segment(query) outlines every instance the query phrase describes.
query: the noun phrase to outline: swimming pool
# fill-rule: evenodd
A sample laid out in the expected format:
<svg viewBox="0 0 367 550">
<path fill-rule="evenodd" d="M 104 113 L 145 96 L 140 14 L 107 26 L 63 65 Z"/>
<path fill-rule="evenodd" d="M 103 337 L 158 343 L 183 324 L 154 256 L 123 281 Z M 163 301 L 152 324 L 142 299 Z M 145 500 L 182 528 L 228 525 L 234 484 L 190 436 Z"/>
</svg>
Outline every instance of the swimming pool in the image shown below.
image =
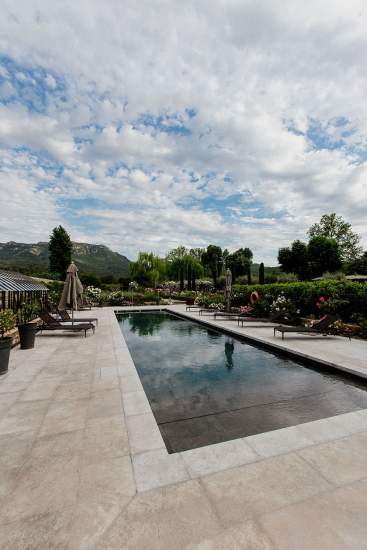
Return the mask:
<svg viewBox="0 0 367 550">
<path fill-rule="evenodd" d="M 168 451 L 177 452 L 311 421 L 367 407 L 366 384 L 362 381 L 303 364 L 291 358 L 266 350 L 187 319 L 162 311 L 118 313 L 117 318 Z"/>
</svg>

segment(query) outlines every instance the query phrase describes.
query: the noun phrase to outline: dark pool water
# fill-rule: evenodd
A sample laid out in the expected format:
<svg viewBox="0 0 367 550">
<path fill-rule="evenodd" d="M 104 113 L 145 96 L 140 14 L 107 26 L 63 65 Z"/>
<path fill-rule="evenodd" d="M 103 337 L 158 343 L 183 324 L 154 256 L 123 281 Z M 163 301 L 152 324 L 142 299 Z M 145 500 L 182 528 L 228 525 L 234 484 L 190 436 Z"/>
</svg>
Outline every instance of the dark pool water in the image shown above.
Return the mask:
<svg viewBox="0 0 367 550">
<path fill-rule="evenodd" d="M 197 323 L 163 312 L 133 312 L 126 314 L 118 314 L 118 320 L 166 445 L 169 452 L 176 452 L 298 424 L 367 407 L 366 385 L 356 380 L 301 364 L 296 361 L 211 330 Z"/>
</svg>

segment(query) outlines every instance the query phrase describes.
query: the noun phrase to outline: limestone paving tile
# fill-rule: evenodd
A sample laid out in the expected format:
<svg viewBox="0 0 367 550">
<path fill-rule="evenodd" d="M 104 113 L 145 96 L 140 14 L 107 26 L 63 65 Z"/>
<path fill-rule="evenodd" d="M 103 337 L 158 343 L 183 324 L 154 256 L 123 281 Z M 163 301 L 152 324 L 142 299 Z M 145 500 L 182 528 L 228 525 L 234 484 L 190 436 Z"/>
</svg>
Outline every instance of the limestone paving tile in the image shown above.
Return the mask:
<svg viewBox="0 0 367 550">
<path fill-rule="evenodd" d="M 81 472 L 78 503 L 74 513 L 75 517 L 73 523 L 70 545 L 71 549 L 81 549 L 94 548 L 99 537 L 103 537 L 105 531 L 131 500 L 136 491 L 134 481 L 130 457 L 108 458 L 83 467 Z"/>
<path fill-rule="evenodd" d="M 5 393 L 4 393 L 0 395 L 0 418 L 2 418 L 13 403 L 14 403 L 21 397 L 22 393 L 22 391 L 17 392 Z"/>
<path fill-rule="evenodd" d="M 31 383 L 28 387 L 22 394 L 20 401 L 31 401 L 47 399 L 51 398 L 55 392 L 58 385 L 59 385 L 59 381 L 54 379 L 50 381 L 39 382 L 36 380 Z"/>
<path fill-rule="evenodd" d="M 78 482 L 78 464 L 79 458 L 75 456 L 53 456 L 44 458 L 32 458 L 24 464 L 17 478 L 17 483 L 15 488 L 2 503 L 0 518 L 0 524 L 24 519 L 35 515 L 48 513 L 74 505 L 76 501 Z"/>
<path fill-rule="evenodd" d="M 144 391 L 143 388 L 142 384 L 136 372 L 133 373 L 125 376 L 121 376 L 120 379 L 120 386 L 123 393 L 126 393 L 134 391 Z"/>
<path fill-rule="evenodd" d="M 38 429 L 42 422 L 49 404 L 48 400 L 40 400 L 42 401 L 26 402 L 15 402 L 6 412 L 0 421 L 0 434 L 15 433 L 22 431 L 27 431 L 29 430 L 34 431 Z"/>
<path fill-rule="evenodd" d="M 294 453 L 289 453 L 210 475 L 202 478 L 202 482 L 208 493 L 210 500 L 215 506 L 223 522 L 228 525 L 246 520 L 263 513 L 280 508 L 326 490 L 332 487 L 320 474 Z"/>
<path fill-rule="evenodd" d="M 186 545 L 184 550 L 277 550 L 268 536 L 256 520 L 248 520 L 240 524 L 226 529 L 212 538 L 205 538 L 198 543 Z"/>
<path fill-rule="evenodd" d="M 88 418 L 95 418 L 119 415 L 122 416 L 123 414 L 121 394 L 119 388 L 108 390 L 97 392 L 92 394 L 89 400 L 88 413 Z"/>
<path fill-rule="evenodd" d="M 345 427 L 333 421 L 334 417 L 330 417 L 302 424 L 297 427 L 311 440 L 315 443 L 320 443 L 339 438 L 346 436 L 346 432 Z"/>
<path fill-rule="evenodd" d="M 78 454 L 81 452 L 83 440 L 83 430 L 74 430 L 40 437 L 36 439 L 31 450 L 31 457 L 45 458 L 53 456 L 64 455 L 69 456 Z"/>
<path fill-rule="evenodd" d="M 260 456 L 267 457 L 289 452 L 298 449 L 312 445 L 313 441 L 296 426 L 294 426 L 285 428 L 247 437 L 243 440 Z"/>
<path fill-rule="evenodd" d="M 259 459 L 258 455 L 251 447 L 247 445 L 243 439 L 239 439 L 226 442 L 190 450 L 180 453 L 191 477 L 197 477 L 207 475 L 214 472 L 253 462 Z"/>
<path fill-rule="evenodd" d="M 364 417 L 363 414 L 359 414 L 359 411 L 352 412 L 331 417 L 331 421 L 339 427 L 345 431 L 343 435 L 347 435 L 360 432 L 367 430 L 367 417 Z"/>
<path fill-rule="evenodd" d="M 36 434 L 34 431 L 26 431 L 22 432 L 18 432 L 0 435 L 0 476 L 1 474 L 2 468 L 13 468 L 20 467 L 23 463 L 31 450 Z"/>
<path fill-rule="evenodd" d="M 165 449 L 161 449 L 156 451 L 151 451 L 133 456 L 133 463 L 136 483 L 138 492 L 143 491 L 184 481 L 189 479 L 189 474 L 184 462 L 179 454 L 173 454 L 169 455 Z"/>
<path fill-rule="evenodd" d="M 51 403 L 45 417 L 39 433 L 39 437 L 70 431 L 79 430 L 85 428 L 89 399 L 83 399 L 81 400 L 67 401 L 55 401 Z"/>
<path fill-rule="evenodd" d="M 154 418 L 153 414 L 146 413 L 144 414 L 126 417 L 126 421 L 128 430 L 131 453 L 135 454 L 152 450 L 165 449 L 165 445 L 158 427 Z"/>
<path fill-rule="evenodd" d="M 304 501 L 260 517 L 259 521 L 267 534 L 278 548 L 285 550 L 292 550 L 296 548 L 300 550 L 314 550 L 319 548 L 325 550 L 360 550 L 366 546 L 367 534 L 366 512 L 367 506 L 367 499 L 366 482 L 364 481 L 313 497 Z"/>
<path fill-rule="evenodd" d="M 367 477 L 367 461 L 365 457 L 365 452 L 367 444 L 367 432 L 356 434 L 340 439 L 297 451 L 298 455 L 302 457 L 314 468 L 318 470 L 327 480 L 336 485 L 340 485 L 350 483 Z"/>
<path fill-rule="evenodd" d="M 209 502 L 205 493 L 197 480 L 193 480 L 168 487 L 140 493 L 135 496 L 102 537 L 98 540 L 98 549 L 105 550 L 115 548 L 122 548 L 126 550 L 161 550 L 165 549 L 176 550 L 184 548 L 190 544 L 197 544 L 206 537 L 213 537 L 220 532 L 222 528 L 214 511 Z"/>
<path fill-rule="evenodd" d="M 89 383 L 73 382 L 75 383 L 63 383 L 59 385 L 53 397 L 54 401 L 63 401 L 79 399 L 85 399 L 89 397 L 91 392 L 91 387 Z"/>
<path fill-rule="evenodd" d="M 126 426 L 123 417 L 119 415 L 103 417 L 88 420 L 84 431 L 82 451 L 84 455 L 89 456 L 89 460 L 101 460 L 101 458 L 124 456 L 129 454 L 129 444 Z"/>
<path fill-rule="evenodd" d="M 5 497 L 9 494 L 15 489 L 20 470 L 20 467 L 13 467 L 3 466 L 0 470 L 0 498 Z M 1 499 L 0 502 L 1 504 Z"/>
<path fill-rule="evenodd" d="M 70 526 L 72 518 L 72 508 L 66 508 L 53 513 L 45 513 L 9 523 L 1 526 L 0 533 L 0 550 L 35 550 L 48 549 L 67 550 L 70 536 Z"/>
<path fill-rule="evenodd" d="M 138 391 L 134 392 L 123 392 L 123 403 L 125 415 L 128 416 L 147 413 L 151 412 L 151 408 L 148 400 L 146 395 L 144 391 Z"/>
<path fill-rule="evenodd" d="M 9 394 L 15 392 L 19 392 L 27 389 L 30 384 L 33 380 L 20 381 L 10 379 L 12 378 L 7 378 L 5 379 L 0 381 L 0 395 L 3 394 Z"/>
<path fill-rule="evenodd" d="M 117 375 L 106 378 L 103 378 L 103 379 L 99 376 L 95 377 L 92 384 L 91 389 L 91 393 L 95 393 L 96 392 L 119 388 L 119 379 Z"/>
</svg>

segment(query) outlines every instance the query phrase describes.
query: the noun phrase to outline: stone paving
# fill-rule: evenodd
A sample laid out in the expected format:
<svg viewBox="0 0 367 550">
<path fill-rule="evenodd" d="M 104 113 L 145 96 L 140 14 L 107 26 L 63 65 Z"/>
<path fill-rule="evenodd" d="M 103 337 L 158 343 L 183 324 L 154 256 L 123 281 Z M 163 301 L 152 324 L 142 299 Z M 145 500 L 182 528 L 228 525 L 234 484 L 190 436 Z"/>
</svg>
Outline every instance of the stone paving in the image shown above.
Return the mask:
<svg viewBox="0 0 367 550">
<path fill-rule="evenodd" d="M 0 379 L 0 547 L 4 549 L 185 549 L 317 549 L 365 549 L 367 537 L 367 414 L 365 410 L 172 455 L 167 453 L 131 358 L 111 308 L 92 311 L 100 320 L 96 333 L 85 338 L 81 335 L 48 333 L 37 336 L 35 350 L 12 350 L 10 373 Z M 337 345 L 352 364 L 351 351 L 356 342 L 338 341 Z M 307 347 L 298 339 L 294 345 Z M 364 368 L 361 359 L 357 368 Z"/>
</svg>

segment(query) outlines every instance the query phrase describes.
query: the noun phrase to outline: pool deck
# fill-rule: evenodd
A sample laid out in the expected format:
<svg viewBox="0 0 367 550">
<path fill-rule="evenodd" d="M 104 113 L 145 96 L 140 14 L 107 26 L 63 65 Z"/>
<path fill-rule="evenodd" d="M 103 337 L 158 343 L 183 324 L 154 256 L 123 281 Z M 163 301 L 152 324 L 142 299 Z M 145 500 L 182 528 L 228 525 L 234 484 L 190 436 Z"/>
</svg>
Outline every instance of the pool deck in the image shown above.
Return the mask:
<svg viewBox="0 0 367 550">
<path fill-rule="evenodd" d="M 168 455 L 112 307 L 91 311 L 100 321 L 94 336 L 48 333 L 37 336 L 35 350 L 12 350 L 10 372 L 0 379 L 0 549 L 7 549 L 165 549 L 319 549 L 364 549 L 367 537 L 367 409 L 189 451 Z M 272 327 L 262 325 L 240 328 L 232 321 L 218 321 L 200 316 L 201 321 L 245 336 L 366 377 L 367 343 L 363 341 L 298 335 L 274 338 Z M 184 306 L 168 306 L 169 310 L 197 319 L 199 314 L 186 312 Z"/>
</svg>

